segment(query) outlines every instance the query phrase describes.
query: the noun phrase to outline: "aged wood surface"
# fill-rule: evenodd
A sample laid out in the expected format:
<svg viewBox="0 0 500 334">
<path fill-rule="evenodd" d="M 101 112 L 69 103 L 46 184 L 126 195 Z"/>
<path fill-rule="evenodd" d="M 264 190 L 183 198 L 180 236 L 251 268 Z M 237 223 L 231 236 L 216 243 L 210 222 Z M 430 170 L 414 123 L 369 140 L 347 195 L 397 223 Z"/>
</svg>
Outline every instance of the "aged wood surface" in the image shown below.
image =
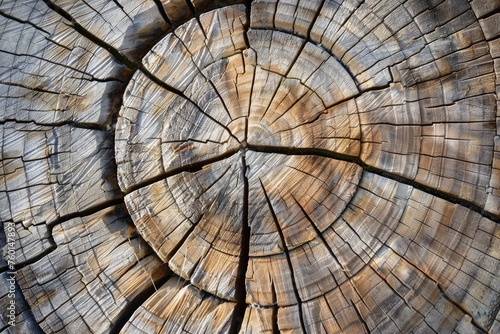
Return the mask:
<svg viewBox="0 0 500 334">
<path fill-rule="evenodd" d="M 500 0 L 263 0 L 245 1 L 169 0 L 0 0 L 0 210 L 2 255 L 0 262 L 0 332 L 14 333 L 500 333 Z"/>
</svg>

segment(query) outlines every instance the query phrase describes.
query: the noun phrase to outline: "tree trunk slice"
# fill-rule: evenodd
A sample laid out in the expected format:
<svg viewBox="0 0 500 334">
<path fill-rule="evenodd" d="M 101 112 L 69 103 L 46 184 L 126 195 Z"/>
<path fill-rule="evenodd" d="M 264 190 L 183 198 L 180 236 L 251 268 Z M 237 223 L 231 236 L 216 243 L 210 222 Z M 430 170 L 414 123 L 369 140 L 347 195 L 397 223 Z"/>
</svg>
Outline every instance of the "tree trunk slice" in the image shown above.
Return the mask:
<svg viewBox="0 0 500 334">
<path fill-rule="evenodd" d="M 2 223 L 3 256 L 0 262 L 0 304 L 5 311 L 15 301 L 15 327 L 4 311 L 0 317 L 1 332 L 137 333 L 359 333 L 434 332 L 441 333 L 500 332 L 500 133 L 498 129 L 500 83 L 500 4 L 497 0 L 445 1 L 206 1 L 162 0 L 132 1 L 8 1 L 0 3 L 0 142 L 1 150 L 0 219 Z"/>
</svg>

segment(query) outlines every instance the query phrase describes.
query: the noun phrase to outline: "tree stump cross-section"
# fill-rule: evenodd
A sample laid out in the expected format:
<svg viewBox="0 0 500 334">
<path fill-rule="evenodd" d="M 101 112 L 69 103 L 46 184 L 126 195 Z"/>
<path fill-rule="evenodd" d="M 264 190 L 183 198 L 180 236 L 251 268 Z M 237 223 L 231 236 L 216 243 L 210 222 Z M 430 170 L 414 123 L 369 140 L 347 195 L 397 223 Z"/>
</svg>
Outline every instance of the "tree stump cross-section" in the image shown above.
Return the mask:
<svg viewBox="0 0 500 334">
<path fill-rule="evenodd" d="M 172 0 L 109 1 L 30 1 L 0 0 L 0 174 L 0 214 L 3 257 L 0 263 L 0 330 L 9 333 L 280 333 L 500 333 L 500 156 L 499 152 L 500 10 L 499 1 L 273 0 L 236 1 Z"/>
</svg>

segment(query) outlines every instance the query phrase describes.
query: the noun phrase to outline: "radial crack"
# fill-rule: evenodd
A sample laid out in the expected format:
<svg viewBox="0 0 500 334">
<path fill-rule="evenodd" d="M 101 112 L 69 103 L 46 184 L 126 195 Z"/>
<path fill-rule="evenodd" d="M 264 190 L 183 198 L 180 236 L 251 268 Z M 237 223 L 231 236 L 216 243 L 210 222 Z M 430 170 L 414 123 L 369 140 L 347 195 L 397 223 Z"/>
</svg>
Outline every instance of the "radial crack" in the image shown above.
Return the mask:
<svg viewBox="0 0 500 334">
<path fill-rule="evenodd" d="M 350 277 L 348 273 L 345 269 L 342 264 L 329 245 L 326 241 L 321 232 L 311 219 L 303 207 L 298 201 L 292 193 L 292 197 L 303 213 L 306 218 L 309 222 L 311 226 L 315 231 L 317 235 L 325 246 L 332 257 L 339 266 L 346 274 L 350 279 Z M 340 285 L 335 276 L 332 274 L 333 279 L 338 288 Z"/>
<path fill-rule="evenodd" d="M 83 210 L 64 215 L 50 222 L 47 226 L 54 226 L 62 223 L 68 220 L 80 217 L 83 217 L 91 215 L 106 208 L 124 203 L 124 197 L 122 193 L 115 198 L 98 204 L 87 208 Z"/>
<path fill-rule="evenodd" d="M 283 245 L 284 252 L 290 272 L 291 280 L 294 293 L 297 301 L 299 316 L 302 332 L 306 333 L 302 309 L 302 301 L 298 292 L 293 265 L 291 261 L 289 252 L 286 244 L 284 235 L 269 197 L 265 188 L 261 180 L 259 179 L 260 184 L 262 189 L 271 214 L 277 230 L 281 241 Z"/>
<path fill-rule="evenodd" d="M 50 33 L 42 28 L 37 26 L 37 25 L 27 20 L 22 20 L 16 17 L 10 15 L 0 10 L 0 16 L 2 16 L 8 19 L 18 22 L 22 24 L 26 24 L 30 25 L 34 28 L 48 35 L 50 35 Z"/>
<path fill-rule="evenodd" d="M 323 149 L 311 148 L 286 147 L 259 145 L 248 144 L 249 149 L 257 152 L 272 153 L 290 155 L 312 155 L 344 161 L 356 164 L 361 167 L 364 171 L 372 173 L 398 182 L 407 185 L 454 204 L 458 204 L 475 212 L 486 218 L 500 224 L 500 217 L 486 211 L 477 204 L 443 191 L 433 188 L 414 180 L 401 175 L 386 171 L 382 169 L 369 165 L 359 157 L 331 151 Z"/>
<path fill-rule="evenodd" d="M 128 188 L 123 190 L 126 195 L 134 191 L 139 189 L 150 185 L 154 183 L 165 179 L 174 175 L 179 174 L 185 172 L 195 172 L 201 170 L 205 166 L 215 162 L 221 161 L 232 156 L 238 152 L 240 148 L 236 148 L 227 151 L 224 153 L 209 159 L 204 160 L 189 164 L 184 165 L 159 174 L 155 176 L 142 181 L 136 183 Z"/>
<path fill-rule="evenodd" d="M 197 64 L 193 61 L 192 62 L 193 64 L 206 81 L 211 87 L 212 89 L 218 97 L 224 108 L 229 118 L 232 120 L 231 115 L 229 109 L 226 104 L 220 93 L 216 88 L 213 82 L 203 74 L 202 69 L 199 68 Z M 189 51 L 189 48 L 182 39 L 174 33 L 175 37 L 178 39 L 188 53 L 190 54 L 191 58 L 193 58 L 193 54 Z M 204 31 L 202 26 L 200 26 L 200 30 Z"/>
<path fill-rule="evenodd" d="M 127 307 L 123 308 L 116 318 L 112 326 L 109 330 L 108 334 L 116 334 L 120 333 L 122 329 L 125 325 L 130 319 L 134 312 L 141 307 L 148 298 L 156 291 L 154 283 L 147 289 L 138 294 L 134 299 L 130 301 Z M 157 281 L 156 284 L 157 286 L 161 286 L 168 281 L 171 277 L 171 275 L 166 275 L 165 277 Z"/>
<path fill-rule="evenodd" d="M 439 283 L 436 283 L 436 285 L 439 290 L 441 294 L 445 299 L 456 307 L 465 314 L 469 316 L 471 319 L 471 324 L 473 325 L 485 333 L 488 333 L 488 330 L 478 323 L 474 318 L 470 311 L 465 308 L 465 307 L 455 300 L 448 296 L 444 290 Z"/>
<path fill-rule="evenodd" d="M 242 221 L 240 253 L 236 280 L 235 285 L 235 297 L 237 301 L 230 326 L 229 333 L 238 334 L 241 328 L 246 308 L 246 276 L 249 260 L 250 236 L 250 229 L 248 217 L 249 205 L 249 186 L 248 179 L 246 175 L 247 167 L 244 153 L 241 157 L 242 171 L 244 189 L 243 196 L 243 204 Z"/>
<path fill-rule="evenodd" d="M 161 0 L 153 0 L 157 7 L 160 14 L 165 22 L 170 26 L 172 26 L 172 23 L 168 17 L 168 16 L 162 3 Z"/>
<path fill-rule="evenodd" d="M 272 333 L 274 334 L 278 334 L 280 333 L 279 329 L 278 320 L 278 309 L 276 292 L 275 287 L 273 282 L 271 282 L 272 302 L 273 300 L 272 313 Z"/>
<path fill-rule="evenodd" d="M 366 333 L 371 333 L 371 331 L 370 331 L 366 321 L 361 314 L 358 308 L 355 303 L 351 299 L 350 301 L 357 315 L 361 322 Z"/>
<path fill-rule="evenodd" d="M 205 114 L 197 104 L 186 96 L 182 91 L 165 83 L 148 70 L 141 62 L 136 62 L 130 59 L 110 44 L 94 35 L 74 19 L 73 16 L 50 0 L 43 0 L 48 7 L 56 12 L 69 22 L 71 27 L 80 34 L 91 41 L 98 46 L 106 50 L 117 60 L 122 64 L 133 71 L 139 70 L 142 73 L 149 79 L 166 90 L 175 94 L 189 101 L 198 108 L 199 111 Z"/>
</svg>

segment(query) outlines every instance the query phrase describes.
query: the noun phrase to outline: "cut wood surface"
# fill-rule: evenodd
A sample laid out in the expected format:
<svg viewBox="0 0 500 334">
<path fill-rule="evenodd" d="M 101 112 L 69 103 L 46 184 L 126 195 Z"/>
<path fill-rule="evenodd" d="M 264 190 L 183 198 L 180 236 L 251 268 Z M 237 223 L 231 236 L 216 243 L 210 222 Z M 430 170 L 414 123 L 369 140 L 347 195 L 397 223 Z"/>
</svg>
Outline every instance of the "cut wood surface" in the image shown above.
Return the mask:
<svg viewBox="0 0 500 334">
<path fill-rule="evenodd" d="M 14 333 L 500 333 L 500 0 L 313 0 L 256 0 L 252 1 L 164 0 L 107 1 L 103 0 L 0 0 L 0 209 L 2 257 L 0 261 L 0 332 Z"/>
</svg>

